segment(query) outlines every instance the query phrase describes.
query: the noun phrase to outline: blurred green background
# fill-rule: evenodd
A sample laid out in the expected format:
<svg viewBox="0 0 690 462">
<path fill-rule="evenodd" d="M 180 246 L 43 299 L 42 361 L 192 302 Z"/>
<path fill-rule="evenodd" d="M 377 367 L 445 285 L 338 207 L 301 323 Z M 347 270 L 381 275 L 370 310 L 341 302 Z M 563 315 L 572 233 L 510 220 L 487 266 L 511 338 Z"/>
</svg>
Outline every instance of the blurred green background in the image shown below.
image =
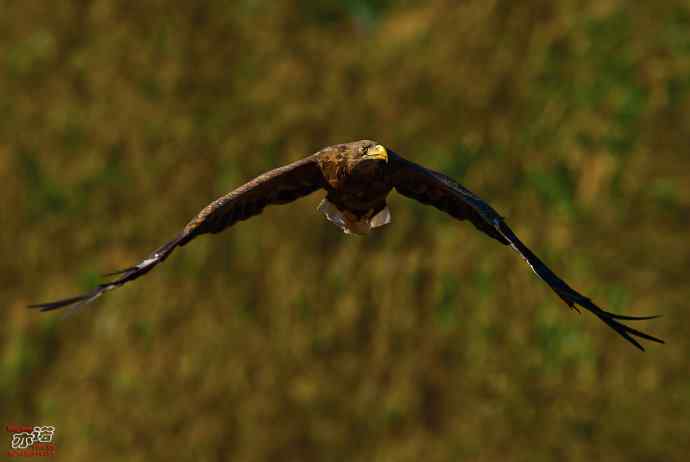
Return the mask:
<svg viewBox="0 0 690 462">
<path fill-rule="evenodd" d="M 684 0 L 637 2 L 610 0 L 517 1 L 265 0 L 183 2 L 98 0 L 59 2 L 6 0 L 0 3 L 0 255 L 0 424 L 55 425 L 58 460 L 331 461 L 681 461 L 690 454 L 689 272 L 690 268 L 690 5 Z M 133 264 L 171 237 L 206 203 L 264 171 L 312 153 L 324 146 L 364 138 L 376 139 L 411 159 L 451 175 L 495 205 L 522 238 L 563 277 L 609 310 L 631 314 L 663 313 L 663 319 L 635 325 L 668 341 L 640 353 L 591 315 L 570 312 L 513 252 L 437 211 L 392 194 L 393 224 L 365 238 L 347 237 L 314 210 L 323 194 L 275 208 L 218 236 L 200 238 L 148 275 L 68 318 L 25 310 L 25 304 L 69 296 L 96 284 L 100 273 Z M 8 432 L 0 446 L 9 450 Z"/>
</svg>

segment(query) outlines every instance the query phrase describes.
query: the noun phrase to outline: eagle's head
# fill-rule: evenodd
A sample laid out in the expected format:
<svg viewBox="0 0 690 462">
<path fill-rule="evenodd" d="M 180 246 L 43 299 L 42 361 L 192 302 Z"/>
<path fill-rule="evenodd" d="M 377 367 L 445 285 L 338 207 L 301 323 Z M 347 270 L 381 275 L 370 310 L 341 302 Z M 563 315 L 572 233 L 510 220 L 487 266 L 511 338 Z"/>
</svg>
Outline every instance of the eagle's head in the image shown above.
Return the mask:
<svg viewBox="0 0 690 462">
<path fill-rule="evenodd" d="M 352 150 L 354 157 L 362 162 L 387 163 L 388 161 L 388 152 L 384 146 L 374 141 L 368 140 L 363 140 L 351 143 Z"/>
<path fill-rule="evenodd" d="M 388 151 L 384 146 L 374 141 L 368 140 L 362 140 L 347 144 L 347 149 L 350 160 L 350 172 L 358 176 L 364 175 L 367 176 L 384 170 L 388 163 Z"/>
</svg>

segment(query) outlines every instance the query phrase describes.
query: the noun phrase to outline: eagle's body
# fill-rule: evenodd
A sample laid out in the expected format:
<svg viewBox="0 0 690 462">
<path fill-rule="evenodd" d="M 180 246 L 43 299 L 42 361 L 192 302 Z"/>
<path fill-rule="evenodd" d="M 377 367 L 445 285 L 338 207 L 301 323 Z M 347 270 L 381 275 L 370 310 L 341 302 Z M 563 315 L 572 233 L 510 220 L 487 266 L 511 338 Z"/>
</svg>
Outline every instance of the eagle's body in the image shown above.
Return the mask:
<svg viewBox="0 0 690 462">
<path fill-rule="evenodd" d="M 374 228 L 390 223 L 390 212 L 386 203 L 387 196 L 394 189 L 402 195 L 433 206 L 459 220 L 468 220 L 478 229 L 502 244 L 510 246 L 524 258 L 533 270 L 573 310 L 578 305 L 588 310 L 638 348 L 643 349 L 635 337 L 662 343 L 659 339 L 622 324 L 619 320 L 637 320 L 654 318 L 616 315 L 601 309 L 588 298 L 580 294 L 552 272 L 531 250 L 524 245 L 492 207 L 476 195 L 447 176 L 409 161 L 373 141 L 363 140 L 355 142 L 327 147 L 308 157 L 267 172 L 214 201 L 198 213 L 176 237 L 152 253 L 137 265 L 108 275 L 119 276 L 115 280 L 101 284 L 90 292 L 73 298 L 31 306 L 45 311 L 70 306 L 76 307 L 94 300 L 103 294 L 145 274 L 168 257 L 175 248 L 184 246 L 199 235 L 220 232 L 238 222 L 259 214 L 268 205 L 288 203 L 321 189 L 327 194 L 318 209 L 331 221 L 347 233 L 367 234 Z"/>
<path fill-rule="evenodd" d="M 318 164 L 325 181 L 326 197 L 319 206 L 319 210 L 331 221 L 349 234 L 368 234 L 371 229 L 390 222 L 390 214 L 385 199 L 393 188 L 393 184 L 388 163 L 388 153 L 382 149 L 380 156 L 363 159 L 360 155 L 371 147 L 376 146 L 374 142 L 366 140 L 358 143 L 343 144 L 325 148 L 316 154 Z"/>
</svg>

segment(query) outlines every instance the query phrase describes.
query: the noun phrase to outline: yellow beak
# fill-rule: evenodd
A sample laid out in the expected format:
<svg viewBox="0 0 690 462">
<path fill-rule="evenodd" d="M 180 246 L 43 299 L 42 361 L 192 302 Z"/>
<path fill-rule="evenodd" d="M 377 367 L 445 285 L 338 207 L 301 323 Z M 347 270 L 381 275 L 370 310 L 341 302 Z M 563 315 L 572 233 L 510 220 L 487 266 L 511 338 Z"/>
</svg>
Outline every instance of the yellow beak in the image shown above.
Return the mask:
<svg viewBox="0 0 690 462">
<path fill-rule="evenodd" d="M 381 145 L 377 145 L 370 149 L 369 149 L 367 153 L 363 158 L 370 159 L 383 160 L 388 163 L 388 157 L 387 150 Z"/>
</svg>

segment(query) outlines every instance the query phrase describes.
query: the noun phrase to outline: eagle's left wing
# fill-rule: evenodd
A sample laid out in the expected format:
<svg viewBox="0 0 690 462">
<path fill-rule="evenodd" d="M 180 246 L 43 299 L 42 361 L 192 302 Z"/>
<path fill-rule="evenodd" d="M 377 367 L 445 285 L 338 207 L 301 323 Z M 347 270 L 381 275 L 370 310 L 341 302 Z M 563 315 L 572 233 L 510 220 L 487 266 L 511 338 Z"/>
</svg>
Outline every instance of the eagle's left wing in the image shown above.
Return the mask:
<svg viewBox="0 0 690 462">
<path fill-rule="evenodd" d="M 323 187 L 324 182 L 316 154 L 292 163 L 269 171 L 212 202 L 197 214 L 176 237 L 157 249 L 135 266 L 104 275 L 117 276 L 114 280 L 100 284 L 90 292 L 71 298 L 45 303 L 30 305 L 30 308 L 39 308 L 42 312 L 69 306 L 75 307 L 91 302 L 106 292 L 119 287 L 144 275 L 168 258 L 175 248 L 183 246 L 199 235 L 220 232 L 236 223 L 261 213 L 266 206 L 274 204 L 285 204 L 307 195 Z"/>
<path fill-rule="evenodd" d="M 622 320 L 630 321 L 652 319 L 659 316 L 626 316 L 613 314 L 600 308 L 591 300 L 573 289 L 552 271 L 525 245 L 519 239 L 496 211 L 482 199 L 444 174 L 425 168 L 394 153 L 389 150 L 389 160 L 391 164 L 393 184 L 396 190 L 403 195 L 435 207 L 460 220 L 468 220 L 477 228 L 505 245 L 509 245 L 524 258 L 531 268 L 567 305 L 576 310 L 578 305 L 591 312 L 619 334 L 638 348 L 644 350 L 634 336 L 663 344 L 662 340 L 634 329 L 620 322 Z"/>
</svg>

